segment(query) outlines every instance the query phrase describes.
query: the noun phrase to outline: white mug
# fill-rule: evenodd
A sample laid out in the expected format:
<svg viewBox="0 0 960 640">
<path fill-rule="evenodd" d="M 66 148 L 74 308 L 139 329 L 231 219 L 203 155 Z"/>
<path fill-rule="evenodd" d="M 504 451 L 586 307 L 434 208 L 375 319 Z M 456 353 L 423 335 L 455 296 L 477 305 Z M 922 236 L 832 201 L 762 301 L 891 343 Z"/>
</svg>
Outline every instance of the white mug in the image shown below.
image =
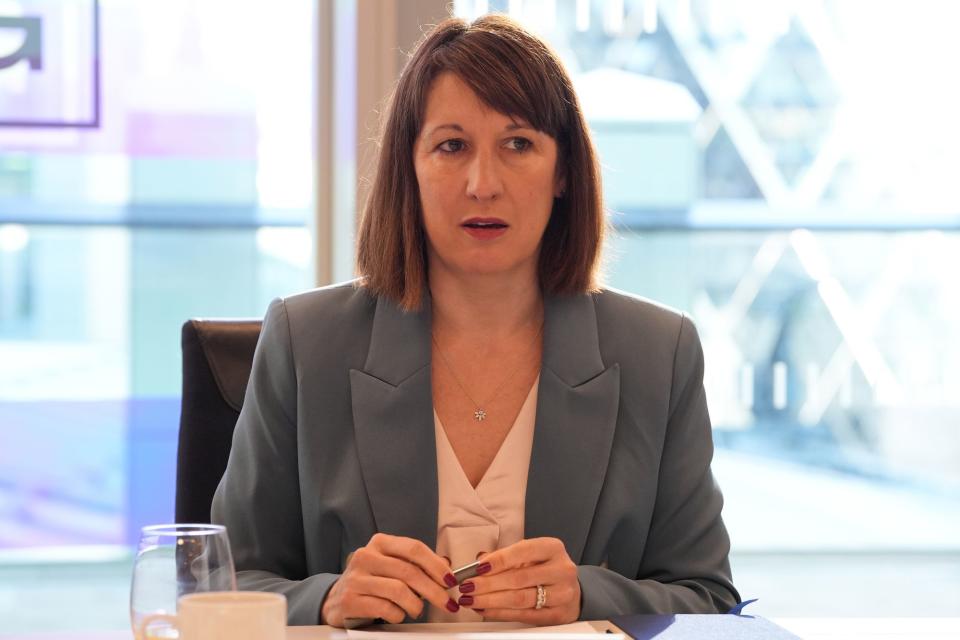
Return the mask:
<svg viewBox="0 0 960 640">
<path fill-rule="evenodd" d="M 150 626 L 162 620 L 178 630 L 180 640 L 286 640 L 287 601 L 284 596 L 276 593 L 244 591 L 225 591 L 188 594 L 178 600 L 177 615 L 155 614 L 144 617 L 138 630 L 138 638 L 146 640 L 155 636 L 150 635 Z"/>
</svg>

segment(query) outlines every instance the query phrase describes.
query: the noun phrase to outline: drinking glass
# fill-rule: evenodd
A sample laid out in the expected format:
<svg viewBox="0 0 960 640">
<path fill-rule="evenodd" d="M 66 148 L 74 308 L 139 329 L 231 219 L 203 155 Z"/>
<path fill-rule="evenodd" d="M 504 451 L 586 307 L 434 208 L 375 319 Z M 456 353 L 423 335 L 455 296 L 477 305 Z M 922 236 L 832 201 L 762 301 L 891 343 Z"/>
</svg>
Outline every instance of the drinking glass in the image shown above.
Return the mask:
<svg viewBox="0 0 960 640">
<path fill-rule="evenodd" d="M 236 575 L 226 530 L 224 526 L 207 524 L 149 525 L 142 528 L 132 578 L 130 605 L 131 622 L 135 638 L 141 640 L 140 625 L 149 614 L 177 614 L 177 601 L 181 596 L 194 593 L 237 590 Z M 171 626 L 156 626 L 150 625 L 150 638 L 178 639 L 177 630 Z"/>
</svg>

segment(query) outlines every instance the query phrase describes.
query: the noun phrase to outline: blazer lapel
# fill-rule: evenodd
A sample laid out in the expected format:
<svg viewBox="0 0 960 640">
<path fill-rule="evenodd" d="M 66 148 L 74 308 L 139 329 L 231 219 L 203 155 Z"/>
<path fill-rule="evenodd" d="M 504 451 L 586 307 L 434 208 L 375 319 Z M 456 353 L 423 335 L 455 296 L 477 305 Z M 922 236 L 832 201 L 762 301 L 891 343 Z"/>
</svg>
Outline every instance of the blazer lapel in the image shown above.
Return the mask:
<svg viewBox="0 0 960 640">
<path fill-rule="evenodd" d="M 378 531 L 421 540 L 431 548 L 436 546 L 438 492 L 430 367 L 430 303 L 421 312 L 405 313 L 390 301 L 380 298 L 377 303 L 367 360 L 363 370 L 350 370 L 351 399 L 358 454 L 364 481 Z"/>
<path fill-rule="evenodd" d="M 600 353 L 596 315 L 592 298 L 587 295 L 549 298 L 545 301 L 544 353 L 538 397 L 535 432 L 528 477 L 525 513 L 525 538 L 549 536 L 561 539 L 574 562 L 580 562 L 605 476 L 619 409 L 620 381 L 618 363 L 605 368 Z"/>
</svg>

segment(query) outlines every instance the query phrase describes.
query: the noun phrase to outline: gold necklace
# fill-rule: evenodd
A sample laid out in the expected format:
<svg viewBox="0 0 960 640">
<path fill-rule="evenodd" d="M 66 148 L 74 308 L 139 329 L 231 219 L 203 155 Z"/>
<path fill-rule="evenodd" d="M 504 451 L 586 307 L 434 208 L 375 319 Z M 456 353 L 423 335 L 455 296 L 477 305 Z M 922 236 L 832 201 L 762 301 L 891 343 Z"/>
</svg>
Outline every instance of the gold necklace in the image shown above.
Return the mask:
<svg viewBox="0 0 960 640">
<path fill-rule="evenodd" d="M 451 364 L 439 346 L 439 345 L 431 333 L 431 338 L 434 345 L 444 364 L 461 390 L 477 408 L 474 412 L 473 417 L 477 422 L 481 422 L 487 418 L 487 414 L 483 407 L 484 403 L 480 403 L 475 400 L 463 384 L 455 372 Z M 489 399 L 496 397 L 501 388 L 522 368 L 523 362 L 520 365 L 513 369 L 510 373 L 496 388 L 491 394 Z M 534 339 L 533 344 L 539 339 L 543 329 L 543 324 L 542 322 Z"/>
</svg>

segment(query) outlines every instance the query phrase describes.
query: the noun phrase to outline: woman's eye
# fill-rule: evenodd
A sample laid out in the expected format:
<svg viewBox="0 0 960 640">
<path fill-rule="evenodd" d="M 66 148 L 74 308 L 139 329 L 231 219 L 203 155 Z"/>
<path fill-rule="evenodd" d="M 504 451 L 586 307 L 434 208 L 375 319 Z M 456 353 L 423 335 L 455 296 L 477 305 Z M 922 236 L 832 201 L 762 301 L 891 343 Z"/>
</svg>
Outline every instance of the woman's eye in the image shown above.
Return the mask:
<svg viewBox="0 0 960 640">
<path fill-rule="evenodd" d="M 526 151 L 534 144 L 530 140 L 525 138 L 519 137 L 514 137 L 509 140 L 508 145 L 510 149 L 516 151 L 521 152 Z"/>
<path fill-rule="evenodd" d="M 462 150 L 464 146 L 463 141 L 455 139 L 443 141 L 438 147 L 438 149 L 446 153 L 455 153 Z"/>
</svg>

